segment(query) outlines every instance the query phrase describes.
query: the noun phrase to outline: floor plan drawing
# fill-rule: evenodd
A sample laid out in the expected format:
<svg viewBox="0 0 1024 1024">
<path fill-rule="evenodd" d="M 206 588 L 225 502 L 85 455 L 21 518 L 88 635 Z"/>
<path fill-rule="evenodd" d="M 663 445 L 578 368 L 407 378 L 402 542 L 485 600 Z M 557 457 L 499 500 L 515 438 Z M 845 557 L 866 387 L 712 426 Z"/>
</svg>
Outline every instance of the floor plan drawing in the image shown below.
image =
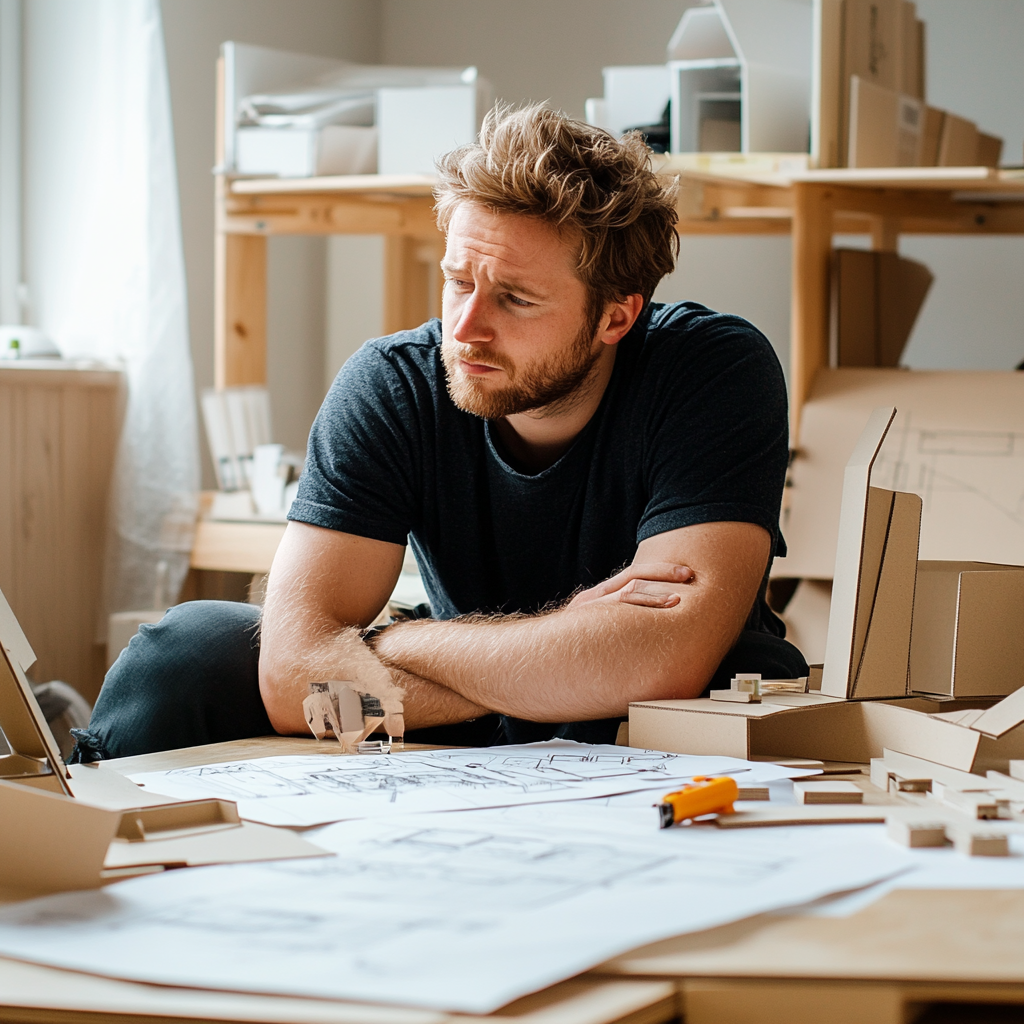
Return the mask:
<svg viewBox="0 0 1024 1024">
<path fill-rule="evenodd" d="M 0 909 L 0 954 L 128 979 L 176 985 L 376 1001 L 484 1013 L 637 945 L 880 881 L 907 868 L 909 854 L 886 841 L 879 826 L 842 826 L 813 829 L 718 830 L 712 825 L 660 830 L 651 808 L 629 808 L 623 817 L 606 808 L 579 809 L 570 822 L 558 823 L 556 804 L 454 813 L 420 814 L 339 823 L 317 831 L 312 838 L 336 857 L 195 869 L 135 879 L 96 892 L 63 894 Z"/>
<path fill-rule="evenodd" d="M 696 775 L 729 773 L 763 781 L 800 775 L 800 771 L 724 757 L 698 757 L 612 746 L 575 744 L 558 741 L 530 745 L 359 756 L 337 755 L 284 756 L 134 775 L 133 780 L 156 792 L 179 798 L 221 798 L 235 801 L 243 818 L 268 824 L 306 826 L 353 818 L 419 811 L 460 810 L 602 796 L 631 791 L 677 787 Z"/>
</svg>

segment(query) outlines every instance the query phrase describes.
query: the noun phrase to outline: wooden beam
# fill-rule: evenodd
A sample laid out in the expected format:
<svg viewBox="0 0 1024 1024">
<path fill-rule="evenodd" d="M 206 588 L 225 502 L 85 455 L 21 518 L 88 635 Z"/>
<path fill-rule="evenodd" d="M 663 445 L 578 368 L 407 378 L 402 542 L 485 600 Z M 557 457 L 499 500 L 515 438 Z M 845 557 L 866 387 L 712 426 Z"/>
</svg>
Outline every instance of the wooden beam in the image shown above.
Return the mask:
<svg viewBox="0 0 1024 1024">
<path fill-rule="evenodd" d="M 385 335 L 417 327 L 431 317 L 440 315 L 440 272 L 438 266 L 443 250 L 437 243 L 432 245 L 410 237 L 388 236 L 385 243 L 385 272 L 384 329 Z"/>
<path fill-rule="evenodd" d="M 232 233 L 269 235 L 274 234 L 378 234 L 415 236 L 428 239 L 438 235 L 431 197 L 392 197 L 373 194 L 361 195 L 348 193 L 328 194 L 275 194 L 264 195 L 231 194 L 224 197 L 218 229 Z"/>
<path fill-rule="evenodd" d="M 246 235 L 217 232 L 215 244 L 215 385 L 219 390 L 231 386 L 266 383 L 266 238 L 258 235 Z"/>
<path fill-rule="evenodd" d="M 790 367 L 791 445 L 795 447 L 798 441 L 800 415 L 817 371 L 828 364 L 828 330 L 830 283 L 830 266 L 833 225 L 832 189 L 804 182 L 794 185 L 794 208 L 792 254 L 792 294 Z"/>
</svg>

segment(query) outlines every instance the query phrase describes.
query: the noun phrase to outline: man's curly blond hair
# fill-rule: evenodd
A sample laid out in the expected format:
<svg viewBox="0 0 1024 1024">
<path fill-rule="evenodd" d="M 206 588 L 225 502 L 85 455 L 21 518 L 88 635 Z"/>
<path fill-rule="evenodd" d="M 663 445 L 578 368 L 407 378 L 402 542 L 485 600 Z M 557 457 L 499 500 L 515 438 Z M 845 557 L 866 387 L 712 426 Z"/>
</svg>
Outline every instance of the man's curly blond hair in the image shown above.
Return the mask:
<svg viewBox="0 0 1024 1024">
<path fill-rule="evenodd" d="M 679 246 L 676 230 L 676 182 L 653 174 L 649 150 L 638 131 L 617 139 L 608 133 L 538 104 L 518 109 L 498 104 L 484 118 L 478 143 L 462 146 L 437 160 L 439 181 L 434 191 L 438 224 L 445 232 L 459 203 L 473 202 L 493 212 L 534 216 L 552 224 L 579 245 L 577 272 L 588 290 L 594 313 L 602 309 L 607 301 L 620 301 L 634 293 L 649 301 L 659 281 L 673 269 Z"/>
</svg>

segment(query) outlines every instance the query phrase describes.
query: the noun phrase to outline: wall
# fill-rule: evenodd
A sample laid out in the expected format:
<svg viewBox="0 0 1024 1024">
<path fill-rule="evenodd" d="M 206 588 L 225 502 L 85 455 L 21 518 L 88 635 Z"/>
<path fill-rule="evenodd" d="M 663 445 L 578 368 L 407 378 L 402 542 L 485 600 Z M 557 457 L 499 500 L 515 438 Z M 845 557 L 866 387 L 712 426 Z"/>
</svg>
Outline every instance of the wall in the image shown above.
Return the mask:
<svg viewBox="0 0 1024 1024">
<path fill-rule="evenodd" d="M 379 61 L 379 8 L 376 0 L 161 0 L 174 121 L 190 309 L 190 325 L 197 389 L 213 385 L 213 300 L 214 252 L 213 183 L 216 81 L 215 64 L 222 41 L 231 40 L 330 57 L 373 63 Z M 287 446 L 304 451 L 307 430 L 323 397 L 324 334 L 325 330 L 324 281 L 327 243 L 322 238 L 282 237 L 270 240 L 268 296 L 268 373 L 276 435 Z M 212 470 L 204 447 L 204 486 L 213 486 Z"/>
</svg>

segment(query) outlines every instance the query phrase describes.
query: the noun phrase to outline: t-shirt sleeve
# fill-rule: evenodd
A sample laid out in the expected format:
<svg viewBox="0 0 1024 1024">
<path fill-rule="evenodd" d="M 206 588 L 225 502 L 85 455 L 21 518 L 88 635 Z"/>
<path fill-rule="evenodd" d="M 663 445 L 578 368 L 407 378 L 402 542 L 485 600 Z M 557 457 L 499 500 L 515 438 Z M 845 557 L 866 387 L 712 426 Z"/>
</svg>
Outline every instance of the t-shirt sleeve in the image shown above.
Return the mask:
<svg viewBox="0 0 1024 1024">
<path fill-rule="evenodd" d="M 313 424 L 298 493 L 287 518 L 372 539 L 404 545 L 415 524 L 417 504 L 415 497 L 420 491 L 417 451 L 421 433 L 417 430 L 418 409 L 425 397 L 418 392 L 425 386 L 395 346 L 383 341 L 368 342 L 346 362 L 332 385 Z"/>
<path fill-rule="evenodd" d="M 738 521 L 760 524 L 772 535 L 775 553 L 782 553 L 779 518 L 788 457 L 788 404 L 783 370 L 768 340 L 750 324 L 738 317 L 704 311 L 673 311 L 669 306 L 666 321 L 651 327 L 660 332 L 661 369 L 650 381 L 651 398 L 641 433 L 648 502 L 638 528 L 638 542 L 663 532 L 707 522 Z"/>
</svg>

